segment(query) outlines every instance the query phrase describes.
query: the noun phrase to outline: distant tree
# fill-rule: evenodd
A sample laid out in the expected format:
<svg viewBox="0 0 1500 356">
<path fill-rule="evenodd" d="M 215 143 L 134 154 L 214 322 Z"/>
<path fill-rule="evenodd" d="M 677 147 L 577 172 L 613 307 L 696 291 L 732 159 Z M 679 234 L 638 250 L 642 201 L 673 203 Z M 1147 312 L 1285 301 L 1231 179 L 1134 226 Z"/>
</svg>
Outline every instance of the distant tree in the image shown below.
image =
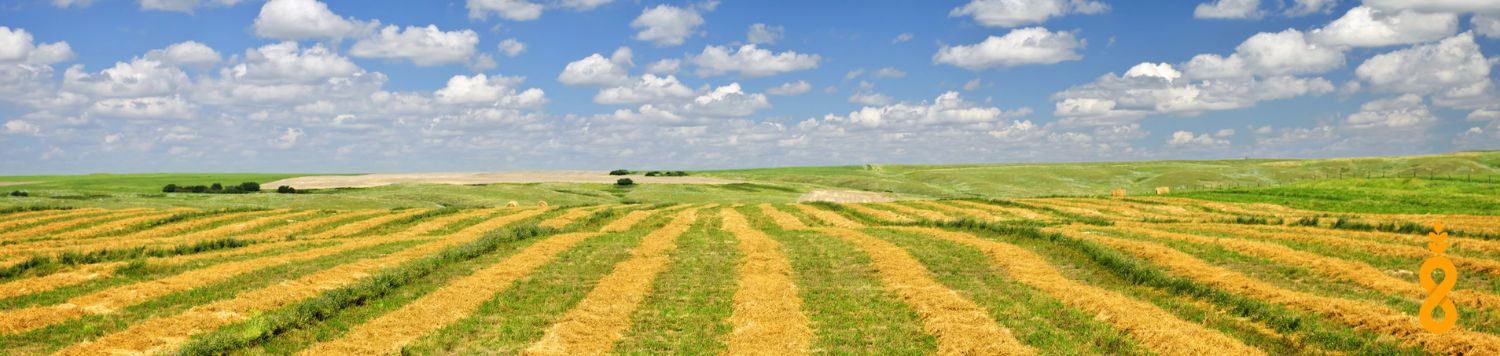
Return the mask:
<svg viewBox="0 0 1500 356">
<path fill-rule="evenodd" d="M 214 192 L 220 192 L 224 190 L 223 186 L 219 183 L 214 183 L 209 187 L 209 191 Z"/>
<path fill-rule="evenodd" d="M 634 183 L 632 179 L 628 178 L 622 178 L 617 180 L 617 186 L 629 186 L 634 185 Z"/>
<path fill-rule="evenodd" d="M 239 185 L 242 191 L 247 192 L 257 192 L 261 191 L 261 187 L 260 187 L 259 183 L 251 182 L 244 182 Z"/>
<path fill-rule="evenodd" d="M 631 171 L 623 169 L 618 169 L 609 172 L 609 175 L 617 175 L 615 176 L 624 175 L 628 175 L 632 173 Z"/>
<path fill-rule="evenodd" d="M 295 194 L 296 192 L 295 188 L 288 186 L 279 186 L 277 189 L 277 193 L 286 194 Z"/>
<path fill-rule="evenodd" d="M 240 186 L 231 186 L 229 187 L 223 191 L 223 193 L 228 194 L 241 194 L 248 193 Z"/>
<path fill-rule="evenodd" d="M 168 184 L 161 190 L 165 193 L 170 193 L 177 192 L 179 189 L 177 185 L 175 184 Z"/>
<path fill-rule="evenodd" d="M 10 196 L 15 197 L 25 197 L 29 196 L 29 193 L 25 191 L 21 191 L 17 190 L 19 191 L 13 191 L 9 193 Z"/>
<path fill-rule="evenodd" d="M 666 176 L 678 176 L 678 177 L 682 176 L 686 176 L 688 175 L 686 172 L 682 171 L 673 171 L 665 173 Z"/>
<path fill-rule="evenodd" d="M 204 193 L 208 191 L 209 187 L 201 185 L 196 185 L 198 186 L 192 186 L 190 190 L 194 193 Z"/>
<path fill-rule="evenodd" d="M 649 177 L 653 177 L 660 176 L 662 173 L 658 171 L 652 171 L 645 173 L 645 176 Z"/>
</svg>

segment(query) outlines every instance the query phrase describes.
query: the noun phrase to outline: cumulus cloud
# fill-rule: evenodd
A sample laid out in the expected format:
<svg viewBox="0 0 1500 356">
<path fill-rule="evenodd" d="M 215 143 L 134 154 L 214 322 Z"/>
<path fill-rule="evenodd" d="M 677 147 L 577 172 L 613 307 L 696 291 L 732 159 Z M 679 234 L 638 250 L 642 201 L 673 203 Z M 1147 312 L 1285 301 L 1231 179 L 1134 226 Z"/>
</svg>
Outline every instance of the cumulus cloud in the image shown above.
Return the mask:
<svg viewBox="0 0 1500 356">
<path fill-rule="evenodd" d="M 18 63 L 48 65 L 69 60 L 75 56 L 67 42 L 58 42 L 42 44 L 35 43 L 32 34 L 23 29 L 0 26 L 0 64 L 11 63 Z"/>
<path fill-rule="evenodd" d="M 458 75 L 449 79 L 445 87 L 436 91 L 433 96 L 437 102 L 448 104 L 484 104 L 491 107 L 512 108 L 534 107 L 544 104 L 546 100 L 544 92 L 540 89 L 533 88 L 517 91 L 516 87 L 525 80 L 521 77 L 487 76 L 483 74 L 477 74 L 473 76 Z"/>
<path fill-rule="evenodd" d="M 1399 130 L 1424 127 L 1434 123 L 1438 120 L 1430 111 L 1420 96 L 1412 94 L 1406 94 L 1395 98 L 1375 100 L 1362 105 L 1359 113 L 1352 114 L 1346 117 L 1345 123 L 1352 129 Z"/>
<path fill-rule="evenodd" d="M 315 0 L 270 0 L 263 6 L 252 27 L 256 35 L 266 38 L 289 40 L 320 39 L 336 40 L 349 37 L 354 37 L 369 31 L 379 23 L 369 23 L 339 16 L 331 11 L 326 4 Z"/>
<path fill-rule="evenodd" d="M 1277 33 L 1259 33 L 1242 42 L 1230 56 L 1226 57 L 1215 54 L 1203 54 L 1196 56 L 1183 65 L 1185 75 L 1192 79 L 1216 79 L 1240 77 L 1253 75 L 1272 76 L 1321 73 L 1342 67 L 1345 61 L 1343 51 L 1336 47 L 1309 42 L 1303 33 L 1293 28 Z"/>
<path fill-rule="evenodd" d="M 27 121 L 21 120 L 9 120 L 4 123 L 3 128 L 5 134 L 12 134 L 39 135 L 41 131 L 40 127 Z"/>
<path fill-rule="evenodd" d="M 1166 142 L 1169 147 L 1186 147 L 1211 148 L 1226 147 L 1230 145 L 1229 141 L 1222 139 L 1215 138 L 1205 133 L 1196 135 L 1188 131 L 1175 131 Z"/>
<path fill-rule="evenodd" d="M 630 23 L 631 27 L 640 30 L 634 38 L 641 41 L 651 42 L 658 46 L 672 46 L 681 45 L 687 37 L 694 35 L 697 27 L 703 24 L 704 20 L 695 7 L 678 7 L 664 4 L 643 10 L 642 14 Z"/>
<path fill-rule="evenodd" d="M 521 42 L 514 38 L 510 38 L 502 41 L 498 46 L 500 51 L 508 57 L 515 57 L 525 52 L 526 48 L 525 43 Z"/>
<path fill-rule="evenodd" d="M 780 26 L 772 26 L 761 23 L 751 24 L 747 33 L 747 42 L 754 44 L 773 44 L 783 38 L 785 33 L 784 27 Z"/>
<path fill-rule="evenodd" d="M 886 67 L 877 70 L 873 75 L 877 78 L 898 78 L 905 77 L 907 73 L 898 69 L 891 67 Z"/>
<path fill-rule="evenodd" d="M 681 60 L 677 59 L 663 59 L 648 65 L 646 69 L 647 73 L 662 75 L 660 74 L 674 74 L 679 71 L 681 64 Z"/>
<path fill-rule="evenodd" d="M 1023 25 L 1041 23 L 1051 18 L 1075 13 L 1084 14 L 1098 14 L 1108 11 L 1109 6 L 1099 1 L 1081 0 L 974 0 L 961 7 L 950 10 L 949 17 L 956 17 L 969 16 L 982 25 L 994 27 L 1014 27 Z"/>
<path fill-rule="evenodd" d="M 1415 46 L 1378 55 L 1367 60 L 1355 70 L 1355 75 L 1378 91 L 1420 94 L 1436 94 L 1436 104 L 1465 107 L 1481 104 L 1492 99 L 1492 82 L 1490 78 L 1491 62 L 1482 54 L 1471 33 L 1464 33 L 1435 43 Z"/>
<path fill-rule="evenodd" d="M 1495 13 L 1500 12 L 1500 2 L 1484 0 L 1437 0 L 1421 1 L 1399 0 L 1364 0 L 1363 5 L 1386 10 L 1412 10 L 1424 12 L 1484 12 Z"/>
<path fill-rule="evenodd" d="M 1073 60 L 1078 60 L 1083 57 L 1076 52 L 1085 45 L 1085 41 L 1076 38 L 1074 32 L 1052 32 L 1040 27 L 1014 29 L 1004 36 L 991 36 L 979 43 L 970 45 L 944 46 L 932 57 L 935 63 L 952 65 L 971 70 L 980 70 L 1032 64 L 1051 64 Z"/>
<path fill-rule="evenodd" d="M 296 42 L 283 42 L 246 50 L 243 61 L 226 69 L 228 75 L 242 81 L 267 83 L 274 82 L 303 82 L 318 81 L 326 78 L 347 76 L 363 71 L 348 59 L 337 54 L 331 49 L 320 44 L 302 49 Z"/>
<path fill-rule="evenodd" d="M 188 75 L 178 68 L 164 65 L 160 62 L 146 59 L 137 59 L 128 63 L 118 62 L 115 66 L 96 73 L 86 73 L 81 66 L 70 67 L 64 74 L 63 85 L 64 90 L 96 97 L 109 97 L 114 98 L 156 96 L 174 93 L 191 84 Z"/>
<path fill-rule="evenodd" d="M 901 33 L 892 39 L 892 43 L 902 43 L 907 42 L 913 39 L 914 35 L 911 33 Z"/>
<path fill-rule="evenodd" d="M 233 6 L 243 0 L 140 0 L 140 9 L 191 13 L 197 8 L 205 5 L 228 6 Z M 89 0 L 53 0 L 54 5 L 61 7 L 66 7 L 77 2 L 82 8 L 87 6 L 93 1 Z"/>
<path fill-rule="evenodd" d="M 1491 38 L 1500 38 L 1500 14 L 1495 15 L 1477 14 L 1471 17 L 1471 24 L 1478 34 Z"/>
<path fill-rule="evenodd" d="M 942 94 L 931 102 L 924 101 L 919 103 L 899 103 L 890 105 L 868 106 L 845 115 L 827 115 L 821 120 L 825 123 L 845 126 L 849 128 L 906 127 L 938 126 L 993 123 L 1001 120 L 1030 115 L 1030 109 L 1005 110 L 995 107 L 985 107 L 963 99 L 959 93 L 950 91 Z"/>
<path fill-rule="evenodd" d="M 771 95 L 786 96 L 798 95 L 809 92 L 812 87 L 806 80 L 799 80 L 795 82 L 788 82 L 776 87 L 767 90 L 766 93 Z"/>
<path fill-rule="evenodd" d="M 464 62 L 474 55 L 479 38 L 473 30 L 451 31 L 441 31 L 434 24 L 424 27 L 411 26 L 401 29 L 396 26 L 386 26 L 371 37 L 361 39 L 352 46 L 349 51 L 350 55 L 357 57 L 394 59 L 407 60 L 418 66 L 432 66 Z"/>
<path fill-rule="evenodd" d="M 1451 13 L 1424 13 L 1408 10 L 1389 12 L 1365 6 L 1360 6 L 1351 9 L 1343 16 L 1322 28 L 1314 30 L 1308 35 L 1318 43 L 1333 46 L 1371 47 L 1428 42 L 1448 37 L 1456 33 L 1458 28 L 1458 17 Z"/>
<path fill-rule="evenodd" d="M 602 89 L 594 98 L 594 103 L 617 105 L 635 105 L 653 103 L 660 104 L 677 100 L 691 98 L 696 95 L 694 90 L 684 85 L 674 76 L 659 77 L 651 74 L 647 74 L 626 85 Z"/>
<path fill-rule="evenodd" d="M 168 65 L 204 68 L 209 67 L 221 61 L 222 57 L 217 51 L 206 45 L 195 41 L 188 41 L 174 44 L 162 49 L 152 50 L 146 54 L 145 58 L 163 63 Z"/>
<path fill-rule="evenodd" d="M 1337 4 L 1337 0 L 1295 0 L 1293 6 L 1285 11 L 1285 14 L 1289 16 L 1302 16 L 1317 13 L 1328 13 Z"/>
<path fill-rule="evenodd" d="M 732 52 L 725 46 L 708 46 L 698 55 L 689 57 L 689 61 L 697 67 L 697 74 L 701 76 L 715 76 L 735 72 L 744 77 L 761 77 L 816 68 L 821 59 L 819 55 L 803 54 L 791 51 L 776 53 L 769 50 L 759 48 L 753 44 L 746 44 Z"/>
<path fill-rule="evenodd" d="M 1195 8 L 1194 17 L 1201 19 L 1252 19 L 1261 17 L 1264 14 L 1259 10 L 1260 0 L 1214 0 L 1214 1 L 1200 4 Z"/>
<path fill-rule="evenodd" d="M 197 106 L 184 100 L 179 96 L 156 96 L 152 97 L 120 98 L 102 100 L 94 103 L 91 112 L 102 116 L 130 119 L 192 119 Z"/>
<path fill-rule="evenodd" d="M 558 78 L 560 82 L 569 85 L 607 86 L 623 84 L 630 80 L 628 70 L 631 60 L 631 51 L 625 46 L 615 51 L 611 58 L 607 59 L 598 52 L 582 59 L 567 64 Z"/>
<path fill-rule="evenodd" d="M 1141 63 L 1128 70 L 1125 75 L 1105 74 L 1092 83 L 1073 87 L 1053 95 L 1056 102 L 1055 115 L 1062 117 L 1070 124 L 1097 125 L 1132 121 L 1152 114 L 1196 115 L 1202 112 L 1246 108 L 1262 101 L 1283 99 L 1306 95 L 1322 95 L 1333 91 L 1333 83 L 1321 78 L 1300 78 L 1289 76 L 1275 76 L 1260 78 L 1249 76 L 1198 81 L 1179 79 L 1181 73 L 1167 63 Z"/>
<path fill-rule="evenodd" d="M 540 17 L 544 8 L 541 4 L 534 3 L 527 0 L 467 0 L 466 7 L 469 11 L 469 18 L 482 20 L 487 18 L 492 13 L 497 14 L 502 18 L 517 21 L 525 21 L 534 20 Z"/>
</svg>

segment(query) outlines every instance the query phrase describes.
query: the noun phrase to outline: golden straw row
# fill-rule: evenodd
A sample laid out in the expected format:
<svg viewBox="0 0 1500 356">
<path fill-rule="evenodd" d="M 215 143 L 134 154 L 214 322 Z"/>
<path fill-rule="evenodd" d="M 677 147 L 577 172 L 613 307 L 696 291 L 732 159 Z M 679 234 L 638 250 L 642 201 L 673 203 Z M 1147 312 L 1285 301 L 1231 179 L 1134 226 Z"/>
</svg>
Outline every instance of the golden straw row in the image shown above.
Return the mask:
<svg viewBox="0 0 1500 356">
<path fill-rule="evenodd" d="M 898 246 L 854 230 L 833 228 L 818 229 L 819 232 L 851 243 L 868 254 L 877 270 L 883 286 L 901 297 L 921 317 L 924 331 L 937 339 L 939 354 L 958 355 L 1009 355 L 1034 354 L 1038 351 L 1023 344 L 1015 338 L 1011 331 L 999 325 L 983 308 L 933 279 L 930 272 L 917 260 Z"/>
<path fill-rule="evenodd" d="M 825 224 L 835 227 L 846 228 L 858 228 L 863 227 L 863 225 L 839 214 L 812 206 L 805 204 L 794 204 L 794 206 L 805 214 L 809 215 Z"/>
<path fill-rule="evenodd" d="M 28 237 L 36 237 L 80 226 L 94 225 L 137 215 L 154 213 L 154 209 L 130 209 L 109 211 L 98 214 L 87 214 L 74 218 L 46 222 L 42 224 L 0 234 L 0 240 Z"/>
<path fill-rule="evenodd" d="M 808 229 L 807 225 L 795 216 L 780 210 L 768 203 L 763 203 L 758 206 L 762 213 L 768 217 L 779 227 L 786 230 L 793 230 Z"/>
<path fill-rule="evenodd" d="M 732 234 L 743 257 L 737 269 L 738 277 L 736 292 L 733 297 L 733 312 L 730 319 L 733 329 L 728 341 L 728 354 L 734 355 L 755 354 L 780 355 L 808 353 L 813 337 L 809 321 L 802 309 L 802 302 L 797 293 L 797 287 L 793 281 L 794 271 L 780 244 L 761 231 L 751 227 L 745 217 L 732 209 L 725 209 L 720 211 L 724 230 Z"/>
</svg>

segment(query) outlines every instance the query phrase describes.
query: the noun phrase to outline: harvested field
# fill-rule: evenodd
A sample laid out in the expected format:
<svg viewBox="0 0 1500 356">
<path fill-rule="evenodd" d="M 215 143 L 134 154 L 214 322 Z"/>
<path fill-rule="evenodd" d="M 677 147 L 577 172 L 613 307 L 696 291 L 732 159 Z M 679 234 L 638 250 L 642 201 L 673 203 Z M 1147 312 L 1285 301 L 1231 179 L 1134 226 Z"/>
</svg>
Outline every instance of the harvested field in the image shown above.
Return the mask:
<svg viewBox="0 0 1500 356">
<path fill-rule="evenodd" d="M 290 186 L 300 190 L 308 189 L 349 188 L 372 187 L 399 184 L 438 184 L 463 185 L 505 183 L 584 183 L 613 184 L 619 177 L 610 175 L 603 171 L 515 171 L 510 172 L 456 173 L 421 173 L 373 174 L 346 176 L 313 176 L 284 179 L 263 184 L 265 186 Z M 653 177 L 631 176 L 635 182 L 643 184 L 730 184 L 738 181 L 703 177 Z"/>
<path fill-rule="evenodd" d="M 1500 313 L 1500 242 L 1483 235 L 1454 235 L 1446 255 L 1458 267 L 1460 282 L 1450 295 L 1464 319 L 1448 334 L 1424 331 L 1415 312 L 1428 293 L 1412 272 L 1430 255 L 1427 236 L 1414 229 L 1366 231 L 1296 220 L 1325 213 L 1258 204 L 1208 202 L 1176 197 L 1133 197 L 1124 199 L 1031 198 L 1018 205 L 1008 201 L 948 200 L 846 204 L 626 205 L 462 209 L 260 210 L 78 209 L 0 212 L 0 293 L 0 347 L 24 354 L 388 354 L 413 353 L 652 354 L 1216 354 L 1490 354 L 1500 352 L 1500 326 L 1491 325 Z M 1367 222 L 1450 219 L 1475 230 L 1500 223 L 1495 216 L 1340 213 L 1334 217 Z M 265 281 L 202 298 L 241 280 Z M 300 265 L 297 274 L 273 275 Z"/>
</svg>

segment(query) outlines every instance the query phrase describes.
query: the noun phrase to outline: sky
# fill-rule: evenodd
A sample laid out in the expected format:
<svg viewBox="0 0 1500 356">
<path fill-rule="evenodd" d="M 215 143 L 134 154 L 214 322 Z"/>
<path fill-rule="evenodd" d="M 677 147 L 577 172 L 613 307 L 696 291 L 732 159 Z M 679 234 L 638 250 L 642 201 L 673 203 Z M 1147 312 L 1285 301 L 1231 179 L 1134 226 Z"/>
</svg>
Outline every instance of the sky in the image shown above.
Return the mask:
<svg viewBox="0 0 1500 356">
<path fill-rule="evenodd" d="M 912 164 L 1328 157 L 1423 154 L 1500 148 L 1500 89 L 1493 68 L 1500 60 L 1500 0 L 1180 0 L 758 1 L 504 0 L 397 1 L 393 0 L 0 0 L 0 175 L 159 172 L 373 172 L 556 169 L 703 169 L 882 163 Z"/>
</svg>

